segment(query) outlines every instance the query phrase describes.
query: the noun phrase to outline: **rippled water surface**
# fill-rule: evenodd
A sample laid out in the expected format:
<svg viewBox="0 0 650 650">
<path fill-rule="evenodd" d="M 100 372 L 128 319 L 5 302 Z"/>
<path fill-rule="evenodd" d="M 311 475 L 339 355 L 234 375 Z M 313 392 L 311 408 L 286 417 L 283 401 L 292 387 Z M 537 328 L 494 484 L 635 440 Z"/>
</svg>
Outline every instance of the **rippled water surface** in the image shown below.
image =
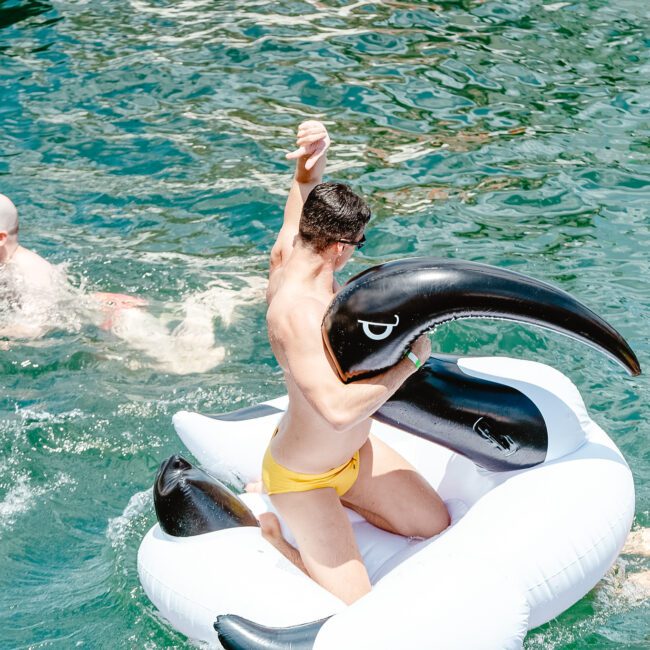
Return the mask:
<svg viewBox="0 0 650 650">
<path fill-rule="evenodd" d="M 149 488 L 160 460 L 181 448 L 169 420 L 179 408 L 213 412 L 245 406 L 283 393 L 282 381 L 266 340 L 262 291 L 268 253 L 280 224 L 292 168 L 285 160 L 296 125 L 306 117 L 325 120 L 333 136 L 328 177 L 349 182 L 369 199 L 374 215 L 367 246 L 348 271 L 402 256 L 429 255 L 474 260 L 509 267 L 558 284 L 594 308 L 624 334 L 648 371 L 650 172 L 650 12 L 646 0 L 393 2 L 138 0 L 96 1 L 0 0 L 0 191 L 12 197 L 21 212 L 21 241 L 63 268 L 82 290 L 130 292 L 146 298 L 160 328 L 160 344 L 120 337 L 81 320 L 62 318 L 61 327 L 37 343 L 10 345 L 0 356 L 0 645 L 7 648 L 132 647 L 186 647 L 188 642 L 157 617 L 138 583 L 135 560 L 140 539 L 155 520 Z M 476 321 L 441 328 L 434 337 L 434 348 L 448 352 L 479 352 L 541 359 L 562 369 L 579 385 L 593 414 L 625 453 L 634 474 L 637 492 L 636 528 L 650 526 L 649 382 L 646 375 L 631 379 L 593 350 L 552 334 L 508 324 Z M 649 607 L 628 576 L 650 568 L 647 558 L 626 553 L 604 583 L 558 619 L 528 635 L 526 648 L 641 648 L 650 645 Z M 221 354 L 208 370 L 189 355 L 179 359 L 166 337 L 197 304 L 215 315 L 212 325 Z"/>
</svg>

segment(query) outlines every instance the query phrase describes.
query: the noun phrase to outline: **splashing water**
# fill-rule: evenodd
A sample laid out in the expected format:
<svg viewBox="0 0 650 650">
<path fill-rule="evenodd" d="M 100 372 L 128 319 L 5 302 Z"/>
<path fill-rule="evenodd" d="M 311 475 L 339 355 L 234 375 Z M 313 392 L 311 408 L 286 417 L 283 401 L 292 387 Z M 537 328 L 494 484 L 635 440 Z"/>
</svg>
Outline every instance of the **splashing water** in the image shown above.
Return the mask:
<svg viewBox="0 0 650 650">
<path fill-rule="evenodd" d="M 0 334 L 16 334 L 16 338 L 40 339 L 52 330 L 79 332 L 83 326 L 90 325 L 107 329 L 127 346 L 126 354 L 121 355 L 130 368 L 150 367 L 163 372 L 180 375 L 209 371 L 224 361 L 226 349 L 217 343 L 214 330 L 214 319 L 219 319 L 224 327 L 231 326 L 240 307 L 263 301 L 267 280 L 258 276 L 234 278 L 244 285 L 236 289 L 231 282 L 212 280 L 207 289 L 191 294 L 178 303 L 171 302 L 159 307 L 159 316 L 148 311 L 146 301 L 133 297 L 117 295 L 116 301 L 124 303 L 130 299 L 133 304 L 119 304 L 107 311 L 105 299 L 98 302 L 96 295 L 74 287 L 66 276 L 64 267 L 58 267 L 52 290 L 47 292 L 28 290 L 19 279 L 5 272 L 0 278 L 0 312 L 4 320 L 0 324 Z M 170 326 L 180 313 L 183 318 L 176 326 Z M 136 351 L 143 355 L 136 359 L 130 353 Z M 5 342 L 4 349 L 8 349 L 11 343 Z"/>
<path fill-rule="evenodd" d="M 141 352 L 147 357 L 151 366 L 161 371 L 180 375 L 206 371 L 212 369 L 223 361 L 226 355 L 226 349 L 216 343 L 214 331 L 214 319 L 219 318 L 225 328 L 232 325 L 238 308 L 244 305 L 262 301 L 267 282 L 261 278 L 244 278 L 246 285 L 238 290 L 223 284 L 217 284 L 201 292 L 189 296 L 178 305 L 166 305 L 168 313 L 158 318 L 141 308 L 122 310 L 112 326 L 112 332 L 131 349 Z M 184 313 L 183 320 L 170 331 L 169 324 L 169 312 Z"/>
<path fill-rule="evenodd" d="M 60 474 L 56 476 L 53 482 L 42 485 L 35 485 L 29 474 L 22 473 L 10 478 L 10 487 L 0 502 L 0 534 L 13 526 L 16 522 L 19 516 L 27 512 L 38 505 L 39 500 L 45 496 L 67 485 L 74 485 L 74 479 L 66 474 Z M 3 476 L 5 484 L 9 482 Z"/>
</svg>

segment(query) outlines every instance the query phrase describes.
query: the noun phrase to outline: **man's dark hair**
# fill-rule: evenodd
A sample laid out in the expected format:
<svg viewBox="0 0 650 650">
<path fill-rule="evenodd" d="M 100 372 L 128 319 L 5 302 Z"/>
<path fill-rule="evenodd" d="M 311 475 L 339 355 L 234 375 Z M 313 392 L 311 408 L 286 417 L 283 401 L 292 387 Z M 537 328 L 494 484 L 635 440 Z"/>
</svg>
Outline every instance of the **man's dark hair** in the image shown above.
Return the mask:
<svg viewBox="0 0 650 650">
<path fill-rule="evenodd" d="M 331 244 L 341 240 L 354 241 L 369 221 L 371 215 L 370 210 L 362 198 L 355 194 L 350 187 L 345 184 L 328 182 L 319 184 L 312 189 L 304 204 L 299 225 L 299 235 L 301 240 L 306 243 L 317 253 L 321 252 Z"/>
</svg>

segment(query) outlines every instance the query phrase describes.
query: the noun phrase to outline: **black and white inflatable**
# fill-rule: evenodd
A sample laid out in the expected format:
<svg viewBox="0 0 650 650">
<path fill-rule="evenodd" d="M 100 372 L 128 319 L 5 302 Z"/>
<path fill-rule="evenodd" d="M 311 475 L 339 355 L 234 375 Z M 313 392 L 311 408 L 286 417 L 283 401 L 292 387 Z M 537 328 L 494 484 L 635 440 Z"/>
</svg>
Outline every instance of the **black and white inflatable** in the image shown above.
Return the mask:
<svg viewBox="0 0 650 650">
<path fill-rule="evenodd" d="M 634 513 L 634 490 L 630 470 L 614 443 L 588 415 L 578 390 L 566 376 L 547 365 L 509 358 L 433 356 L 374 417 L 372 432 L 405 456 L 444 498 L 452 516 L 452 526 L 431 540 L 406 539 L 377 529 L 353 512 L 348 513 L 373 585 L 373 591 L 348 607 L 307 577 L 262 538 L 255 517 L 273 508 L 265 494 L 237 494 L 219 480 L 236 487 L 259 479 L 263 455 L 274 428 L 287 406 L 286 397 L 216 417 L 180 411 L 173 419 L 177 433 L 204 470 L 177 456 L 162 464 L 153 489 L 158 522 L 145 536 L 138 554 L 138 574 L 148 596 L 166 619 L 188 637 L 226 648 L 320 649 L 359 648 L 519 648 L 527 630 L 550 620 L 579 600 L 598 582 L 616 558 L 629 531 Z M 504 318 L 544 326 L 589 343 L 621 363 L 632 375 L 641 371 L 633 351 L 612 327 L 565 292 L 520 274 L 479 264 L 423 259 L 380 265 L 350 280 L 333 301 L 323 323 L 324 342 L 343 382 L 371 375 L 397 362 L 417 335 L 449 319 L 474 316 Z M 286 539 L 295 544 L 290 531 L 283 526 Z"/>
</svg>

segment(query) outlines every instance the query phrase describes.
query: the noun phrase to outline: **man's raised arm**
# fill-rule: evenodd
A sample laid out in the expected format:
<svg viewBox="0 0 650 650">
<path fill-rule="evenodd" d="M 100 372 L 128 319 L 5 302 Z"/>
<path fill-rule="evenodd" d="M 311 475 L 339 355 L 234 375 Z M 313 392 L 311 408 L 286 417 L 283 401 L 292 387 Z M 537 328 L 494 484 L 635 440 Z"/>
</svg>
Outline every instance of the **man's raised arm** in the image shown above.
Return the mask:
<svg viewBox="0 0 650 650">
<path fill-rule="evenodd" d="M 308 195 L 315 186 L 321 183 L 326 164 L 326 152 L 330 144 L 330 138 L 324 125 L 317 121 L 307 121 L 299 124 L 296 143 L 298 148 L 292 152 L 287 154 L 286 159 L 296 159 L 296 168 L 294 177 L 285 207 L 283 224 L 271 252 L 270 265 L 270 272 L 283 265 L 291 254 L 295 236 L 297 235 L 300 217 L 304 203 Z"/>
</svg>

